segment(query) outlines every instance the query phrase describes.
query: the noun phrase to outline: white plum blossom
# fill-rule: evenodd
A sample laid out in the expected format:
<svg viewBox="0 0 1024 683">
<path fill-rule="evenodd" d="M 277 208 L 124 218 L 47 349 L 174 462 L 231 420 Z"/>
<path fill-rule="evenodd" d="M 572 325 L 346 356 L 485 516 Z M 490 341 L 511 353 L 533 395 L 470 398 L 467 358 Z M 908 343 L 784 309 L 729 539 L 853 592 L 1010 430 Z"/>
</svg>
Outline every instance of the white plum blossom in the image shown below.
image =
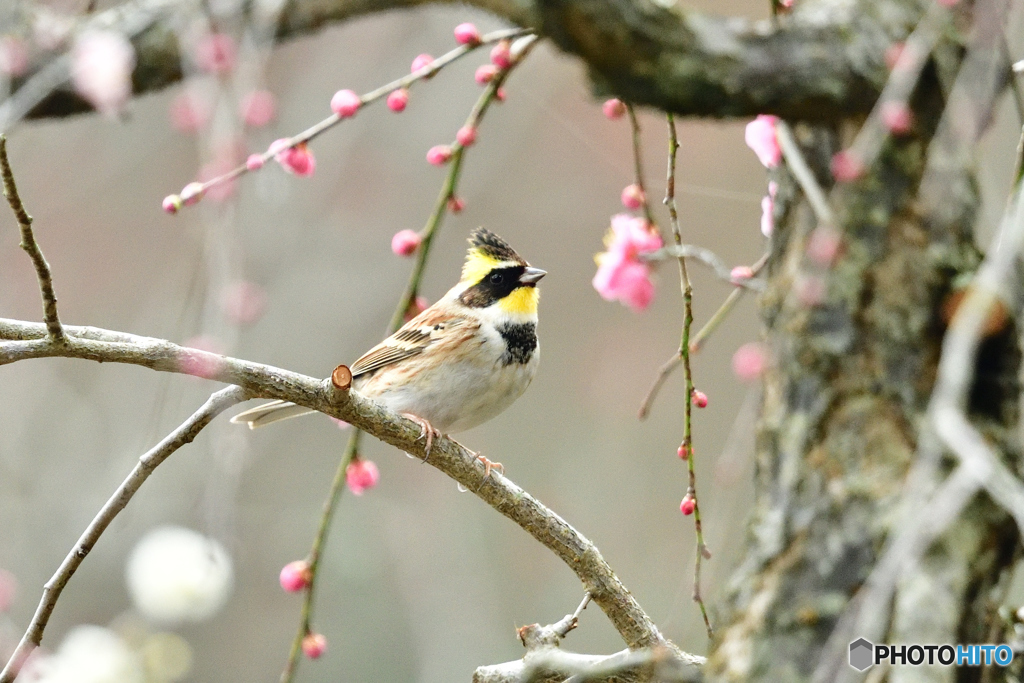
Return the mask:
<svg viewBox="0 0 1024 683">
<path fill-rule="evenodd" d="M 221 544 L 194 531 L 180 527 L 165 526 L 153 530 L 140 540 L 129 558 L 126 570 L 128 587 L 135 605 L 144 616 L 154 621 L 165 623 L 196 622 L 211 618 L 222 608 L 230 595 L 233 585 L 233 571 L 231 559 Z"/>
<path fill-rule="evenodd" d="M 71 72 L 72 82 L 77 92 L 100 112 L 109 116 L 116 115 L 130 96 L 132 91 L 131 75 L 135 64 L 135 53 L 131 44 L 122 34 L 109 30 L 88 30 L 76 38 L 71 53 Z"/>
<path fill-rule="evenodd" d="M 93 625 L 78 625 L 68 632 L 56 653 L 34 661 L 30 667 L 37 683 L 145 683 L 144 667 L 141 656 L 130 648 L 114 631 L 104 627 Z"/>
</svg>

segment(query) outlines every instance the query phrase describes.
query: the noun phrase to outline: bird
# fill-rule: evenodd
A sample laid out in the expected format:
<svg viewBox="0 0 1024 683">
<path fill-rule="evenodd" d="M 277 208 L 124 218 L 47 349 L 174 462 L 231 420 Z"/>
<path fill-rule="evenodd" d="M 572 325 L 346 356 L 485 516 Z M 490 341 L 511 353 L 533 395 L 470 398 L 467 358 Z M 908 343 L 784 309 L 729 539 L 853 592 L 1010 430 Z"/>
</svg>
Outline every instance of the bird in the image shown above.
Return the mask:
<svg viewBox="0 0 1024 683">
<path fill-rule="evenodd" d="M 538 320 L 539 282 L 547 272 L 531 266 L 503 238 L 481 227 L 469 236 L 469 247 L 459 282 L 442 297 L 366 353 L 351 366 L 354 390 L 419 424 L 421 431 L 419 438 L 425 440 L 425 461 L 428 457 L 435 437 L 469 430 L 499 415 L 523 394 L 535 376 L 539 361 Z M 251 429 L 317 411 L 278 399 L 234 415 L 230 422 L 248 425 Z M 486 478 L 493 468 L 503 471 L 502 465 L 473 452 L 484 465 Z"/>
</svg>

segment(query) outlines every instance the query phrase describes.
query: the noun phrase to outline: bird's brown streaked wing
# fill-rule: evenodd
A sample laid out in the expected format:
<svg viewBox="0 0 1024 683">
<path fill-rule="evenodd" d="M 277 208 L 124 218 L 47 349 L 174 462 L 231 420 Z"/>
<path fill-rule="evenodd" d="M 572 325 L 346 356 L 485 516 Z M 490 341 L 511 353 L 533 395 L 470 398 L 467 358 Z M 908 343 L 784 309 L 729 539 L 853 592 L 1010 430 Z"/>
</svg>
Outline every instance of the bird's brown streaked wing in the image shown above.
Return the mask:
<svg viewBox="0 0 1024 683">
<path fill-rule="evenodd" d="M 351 367 L 353 378 L 399 362 L 423 352 L 449 329 L 463 324 L 466 319 L 441 311 L 428 309 L 399 329 L 400 330 L 373 348 L 356 361 Z"/>
</svg>

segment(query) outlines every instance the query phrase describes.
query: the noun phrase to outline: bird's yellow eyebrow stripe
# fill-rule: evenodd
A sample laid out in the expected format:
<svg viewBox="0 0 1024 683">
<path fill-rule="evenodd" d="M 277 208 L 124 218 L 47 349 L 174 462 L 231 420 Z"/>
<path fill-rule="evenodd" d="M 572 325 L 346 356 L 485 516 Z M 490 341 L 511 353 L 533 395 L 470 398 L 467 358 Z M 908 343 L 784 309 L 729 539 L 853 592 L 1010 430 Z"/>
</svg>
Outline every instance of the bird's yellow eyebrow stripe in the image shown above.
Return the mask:
<svg viewBox="0 0 1024 683">
<path fill-rule="evenodd" d="M 467 283 L 474 284 L 479 282 L 493 269 L 503 263 L 483 253 L 480 249 L 474 248 L 469 251 L 462 272 L 462 281 Z"/>
</svg>

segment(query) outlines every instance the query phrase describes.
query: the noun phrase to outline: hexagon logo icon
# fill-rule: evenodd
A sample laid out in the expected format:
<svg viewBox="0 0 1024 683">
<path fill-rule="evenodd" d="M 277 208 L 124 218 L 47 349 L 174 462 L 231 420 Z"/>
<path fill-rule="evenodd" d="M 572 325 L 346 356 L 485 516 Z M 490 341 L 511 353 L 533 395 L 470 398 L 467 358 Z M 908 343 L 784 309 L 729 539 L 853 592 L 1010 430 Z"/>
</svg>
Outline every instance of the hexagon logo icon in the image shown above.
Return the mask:
<svg viewBox="0 0 1024 683">
<path fill-rule="evenodd" d="M 849 665 L 860 671 L 864 671 L 873 665 L 873 644 L 864 638 L 860 638 L 850 643 L 849 648 Z"/>
</svg>

